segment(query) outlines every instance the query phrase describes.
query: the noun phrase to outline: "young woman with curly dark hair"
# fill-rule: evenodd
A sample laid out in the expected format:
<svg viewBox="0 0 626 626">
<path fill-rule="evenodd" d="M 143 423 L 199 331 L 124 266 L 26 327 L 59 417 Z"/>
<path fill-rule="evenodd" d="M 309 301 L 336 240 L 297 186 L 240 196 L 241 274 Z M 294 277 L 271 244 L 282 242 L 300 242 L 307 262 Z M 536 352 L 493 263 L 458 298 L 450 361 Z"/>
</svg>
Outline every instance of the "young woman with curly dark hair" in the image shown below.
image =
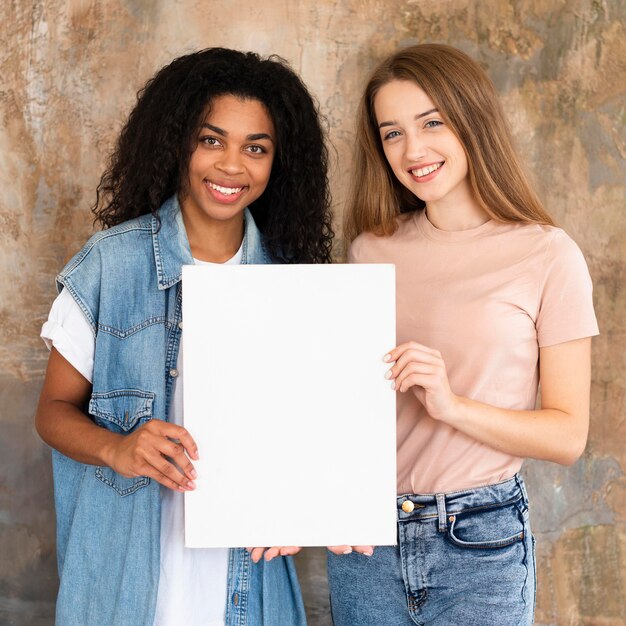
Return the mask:
<svg viewBox="0 0 626 626">
<path fill-rule="evenodd" d="M 181 265 L 197 263 L 329 263 L 332 236 L 327 175 L 327 153 L 315 103 L 300 79 L 282 60 L 216 47 L 181 57 L 159 71 L 140 92 L 99 187 L 93 213 L 105 229 L 94 235 L 57 277 L 59 291 L 41 335 L 52 350 L 36 418 L 37 431 L 53 449 L 60 587 L 57 604 L 57 624 L 95 625 L 304 624 L 305 620 L 298 582 L 290 557 L 270 559 L 277 554 L 290 555 L 297 549 L 275 548 L 257 565 L 245 550 L 188 550 L 183 543 L 183 493 L 195 488 L 197 447 L 190 433 L 182 426 Z M 263 549 L 253 552 L 257 562 Z"/>
</svg>

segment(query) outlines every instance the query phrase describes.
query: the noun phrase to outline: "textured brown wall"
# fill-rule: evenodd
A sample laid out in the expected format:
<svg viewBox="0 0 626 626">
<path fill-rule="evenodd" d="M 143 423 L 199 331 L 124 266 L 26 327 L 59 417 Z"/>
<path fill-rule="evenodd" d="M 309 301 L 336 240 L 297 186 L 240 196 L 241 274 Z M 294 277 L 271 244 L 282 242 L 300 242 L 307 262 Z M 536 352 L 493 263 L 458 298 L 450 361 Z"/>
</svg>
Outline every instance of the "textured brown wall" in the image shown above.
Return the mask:
<svg viewBox="0 0 626 626">
<path fill-rule="evenodd" d="M 626 4 L 621 0 L 536 0 L 468 2 L 464 0 L 320 0 L 298 3 L 282 0 L 208 1 L 72 0 L 3 0 L 0 9 L 0 624 L 51 625 L 55 588 L 54 528 L 49 453 L 34 433 L 32 418 L 47 356 L 37 334 L 54 294 L 53 277 L 66 258 L 84 241 L 92 228 L 88 210 L 106 155 L 139 87 L 156 69 L 175 56 L 200 47 L 220 45 L 280 54 L 298 69 L 319 99 L 336 152 L 333 188 L 337 213 L 341 212 L 347 180 L 351 177 L 350 150 L 355 103 L 364 77 L 374 62 L 400 45 L 426 41 L 450 42 L 468 52 L 485 66 L 501 93 L 521 149 L 545 203 L 585 252 L 595 283 L 595 298 L 602 334 L 595 340 L 591 432 L 587 453 L 572 469 L 531 462 L 526 467 L 538 545 L 539 580 L 537 624 L 604 625 L 626 624 L 626 487 L 625 338 L 624 334 L 626 241 L 625 198 L 626 122 Z M 322 550 L 309 550 L 299 561 L 313 625 L 329 624 Z"/>
</svg>

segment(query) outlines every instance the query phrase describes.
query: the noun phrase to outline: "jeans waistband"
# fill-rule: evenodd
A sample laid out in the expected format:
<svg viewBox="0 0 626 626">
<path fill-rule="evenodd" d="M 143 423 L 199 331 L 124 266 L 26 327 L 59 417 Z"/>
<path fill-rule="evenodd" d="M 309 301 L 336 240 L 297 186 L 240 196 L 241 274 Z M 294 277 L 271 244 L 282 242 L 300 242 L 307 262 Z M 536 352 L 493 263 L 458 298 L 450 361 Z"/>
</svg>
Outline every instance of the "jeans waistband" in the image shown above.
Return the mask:
<svg viewBox="0 0 626 626">
<path fill-rule="evenodd" d="M 398 522 L 404 521 L 437 518 L 439 532 L 446 531 L 449 516 L 453 516 L 459 513 L 474 509 L 486 509 L 516 502 L 522 499 L 527 503 L 527 493 L 522 478 L 516 474 L 515 476 L 499 483 L 453 492 L 433 494 L 406 494 L 397 497 Z"/>
</svg>

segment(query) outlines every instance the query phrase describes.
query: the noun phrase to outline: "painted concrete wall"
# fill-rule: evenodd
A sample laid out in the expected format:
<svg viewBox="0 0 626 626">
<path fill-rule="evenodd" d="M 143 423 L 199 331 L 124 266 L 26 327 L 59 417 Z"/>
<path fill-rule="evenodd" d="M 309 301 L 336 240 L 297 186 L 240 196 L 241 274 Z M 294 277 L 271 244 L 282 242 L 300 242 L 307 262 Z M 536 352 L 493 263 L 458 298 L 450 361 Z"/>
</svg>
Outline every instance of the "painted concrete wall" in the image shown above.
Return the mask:
<svg viewBox="0 0 626 626">
<path fill-rule="evenodd" d="M 585 457 L 572 468 L 528 462 L 525 472 L 534 504 L 533 521 L 538 540 L 539 576 L 537 624 L 610 625 L 626 624 L 626 489 L 625 336 L 624 332 L 626 247 L 625 191 L 626 169 L 626 4 L 621 0 L 490 0 L 325 0 L 293 2 L 286 0 L 197 1 L 193 0 L 2 0 L 0 16 L 0 624 L 51 625 L 56 582 L 49 452 L 34 433 L 32 418 L 47 356 L 37 335 L 54 294 L 53 275 L 91 232 L 90 204 L 108 152 L 139 87 L 157 68 L 183 52 L 218 45 L 281 54 L 298 69 L 319 99 L 336 152 L 333 185 L 337 214 L 341 214 L 347 181 L 353 174 L 350 158 L 354 109 L 364 77 L 376 61 L 400 45 L 426 41 L 448 42 L 470 53 L 485 66 L 501 93 L 523 155 L 546 204 L 585 252 L 595 283 L 595 300 L 603 335 L 594 341 L 591 434 Z M 322 550 L 310 550 L 298 560 L 313 625 L 329 624 Z"/>
</svg>

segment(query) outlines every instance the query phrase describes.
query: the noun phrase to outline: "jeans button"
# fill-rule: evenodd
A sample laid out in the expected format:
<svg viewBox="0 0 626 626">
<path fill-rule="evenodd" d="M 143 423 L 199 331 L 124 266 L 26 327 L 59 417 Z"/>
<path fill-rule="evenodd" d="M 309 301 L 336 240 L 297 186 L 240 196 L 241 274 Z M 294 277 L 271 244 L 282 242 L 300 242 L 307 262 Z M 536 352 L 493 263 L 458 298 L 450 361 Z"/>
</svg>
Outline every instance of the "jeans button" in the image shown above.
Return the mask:
<svg viewBox="0 0 626 626">
<path fill-rule="evenodd" d="M 401 507 L 404 512 L 406 513 L 410 513 L 414 510 L 415 506 L 413 502 L 407 499 L 403 502 Z"/>
<path fill-rule="evenodd" d="M 178 376 L 178 370 L 173 368 L 169 370 L 169 375 L 174 378 Z"/>
</svg>

